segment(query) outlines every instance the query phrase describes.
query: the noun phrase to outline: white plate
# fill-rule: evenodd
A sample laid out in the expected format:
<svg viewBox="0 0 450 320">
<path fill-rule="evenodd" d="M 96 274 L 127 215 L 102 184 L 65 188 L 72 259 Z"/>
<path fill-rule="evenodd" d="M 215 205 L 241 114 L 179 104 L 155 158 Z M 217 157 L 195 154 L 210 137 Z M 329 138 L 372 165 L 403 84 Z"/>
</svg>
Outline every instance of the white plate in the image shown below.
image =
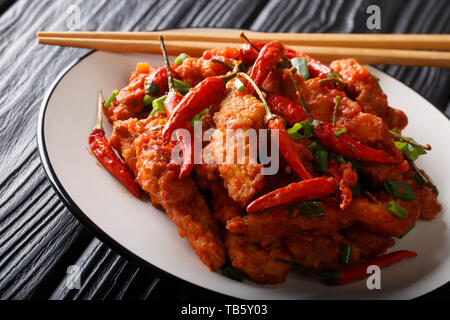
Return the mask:
<svg viewBox="0 0 450 320">
<path fill-rule="evenodd" d="M 381 84 L 388 96 L 390 105 L 401 108 L 408 115 L 409 123 L 405 133 L 433 146 L 433 151 L 419 160 L 418 165 L 426 170 L 440 190 L 439 199 L 443 206 L 443 212 L 432 222 L 419 221 L 413 232 L 401 240 L 396 240 L 396 246 L 391 250 L 406 249 L 418 252 L 419 256 L 381 270 L 381 290 L 368 290 L 364 281 L 340 287 L 329 286 L 294 271 L 290 273 L 286 282 L 280 285 L 270 286 L 257 285 L 249 281 L 241 283 L 231 280 L 218 273 L 209 272 L 185 240 L 179 237 L 176 227 L 164 213 L 154 208 L 149 202 L 139 201 L 129 193 L 105 170 L 99 167 L 87 148 L 87 138 L 95 123 L 96 115 L 96 93 L 100 88 L 107 94 L 113 90 L 125 86 L 132 71 L 138 62 L 148 62 L 153 65 L 162 65 L 162 57 L 155 55 L 121 54 L 101 52 L 93 52 L 71 65 L 62 72 L 50 89 L 43 102 L 39 117 L 38 134 L 39 149 L 45 170 L 58 193 L 73 213 L 111 245 L 141 262 L 150 264 L 172 275 L 200 286 L 231 296 L 248 299 L 405 299 L 420 296 L 450 281 L 450 245 L 448 227 L 450 220 L 448 213 L 450 194 L 449 170 L 450 150 L 447 139 L 450 135 L 450 127 L 448 119 L 426 100 L 410 88 L 381 71 L 370 68 L 380 79 Z M 106 131 L 110 133 L 111 127 L 106 125 Z"/>
</svg>

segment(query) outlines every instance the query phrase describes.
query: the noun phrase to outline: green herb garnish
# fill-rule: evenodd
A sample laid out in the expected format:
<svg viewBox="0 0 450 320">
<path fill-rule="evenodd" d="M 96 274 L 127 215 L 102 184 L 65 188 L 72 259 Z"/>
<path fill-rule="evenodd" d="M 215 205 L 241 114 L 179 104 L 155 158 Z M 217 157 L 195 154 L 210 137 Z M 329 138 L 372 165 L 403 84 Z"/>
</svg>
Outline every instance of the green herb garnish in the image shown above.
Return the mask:
<svg viewBox="0 0 450 320">
<path fill-rule="evenodd" d="M 105 103 L 104 107 L 107 108 L 109 108 L 110 105 L 113 101 L 117 95 L 119 91 L 118 90 L 114 90 L 108 99 Z"/>
<path fill-rule="evenodd" d="M 292 66 L 296 68 L 297 72 L 301 75 L 304 80 L 308 80 L 309 79 L 309 75 L 308 62 L 306 58 L 301 57 L 297 57 L 290 60 Z"/>
<path fill-rule="evenodd" d="M 399 218 L 402 219 L 407 215 L 407 211 L 398 204 L 397 202 L 393 201 L 389 201 L 387 205 L 387 210 Z"/>
<path fill-rule="evenodd" d="M 411 201 L 415 199 L 415 195 L 413 191 L 409 185 L 407 183 L 395 180 L 390 179 L 386 179 L 384 182 L 384 186 L 387 191 L 395 198 L 404 200 Z"/>
</svg>

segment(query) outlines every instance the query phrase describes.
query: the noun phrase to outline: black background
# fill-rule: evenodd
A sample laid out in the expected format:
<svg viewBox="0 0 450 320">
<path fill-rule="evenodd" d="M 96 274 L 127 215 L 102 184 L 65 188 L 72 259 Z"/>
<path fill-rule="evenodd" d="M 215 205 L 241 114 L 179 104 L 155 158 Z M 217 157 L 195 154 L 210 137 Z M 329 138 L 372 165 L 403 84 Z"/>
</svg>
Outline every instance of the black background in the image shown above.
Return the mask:
<svg viewBox="0 0 450 320">
<path fill-rule="evenodd" d="M 61 31 L 68 30 L 66 24 L 68 6 L 75 4 L 81 9 L 81 30 L 143 31 L 182 27 L 225 27 L 277 32 L 342 32 L 367 33 L 366 22 L 366 8 L 372 4 L 380 5 L 382 21 L 380 33 L 450 33 L 450 0 L 368 1 L 360 0 L 248 1 L 240 0 L 224 1 L 185 1 L 181 0 L 149 1 L 126 0 L 80 1 L 0 0 L 0 299 L 138 299 L 147 300 L 170 299 L 186 302 L 199 299 L 214 300 L 224 297 L 172 278 L 167 278 L 150 269 L 139 267 L 100 241 L 78 222 L 58 198 L 46 177 L 40 163 L 35 135 L 38 113 L 44 94 L 58 74 L 72 61 L 83 56 L 88 50 L 37 45 L 35 34 L 38 30 Z M 450 115 L 450 69 L 389 66 L 380 68 L 413 88 L 442 111 Z M 65 285 L 66 268 L 75 263 L 83 268 L 81 290 L 68 290 Z M 424 297 L 429 298 L 450 298 L 450 286 L 448 285 Z"/>
</svg>

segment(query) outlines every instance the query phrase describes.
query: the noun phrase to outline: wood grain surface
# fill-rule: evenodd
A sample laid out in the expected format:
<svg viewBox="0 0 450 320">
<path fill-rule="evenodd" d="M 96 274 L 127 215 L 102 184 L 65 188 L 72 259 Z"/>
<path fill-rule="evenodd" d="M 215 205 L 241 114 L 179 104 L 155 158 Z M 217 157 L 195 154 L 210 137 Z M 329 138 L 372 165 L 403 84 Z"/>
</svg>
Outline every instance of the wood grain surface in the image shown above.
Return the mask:
<svg viewBox="0 0 450 320">
<path fill-rule="evenodd" d="M 213 1 L 173 0 L 158 1 L 116 0 L 84 1 L 0 0 L 0 257 L 0 299 L 173 299 L 185 301 L 196 299 L 216 299 L 220 296 L 178 280 L 162 276 L 153 270 L 137 266 L 97 239 L 80 224 L 57 197 L 42 169 L 37 149 L 36 136 L 37 117 L 44 94 L 58 74 L 72 61 L 86 54 L 87 50 L 36 45 L 35 33 L 40 30 L 57 31 L 69 30 L 69 7 L 75 4 L 80 10 L 80 31 L 130 31 L 193 27 L 214 27 L 237 28 L 275 32 L 322 32 L 359 33 L 372 32 L 366 28 L 366 8 L 373 3 L 381 7 L 381 33 L 449 33 L 450 5 L 448 0 L 418 1 L 332 0 L 274 1 L 223 0 Z M 450 115 L 450 69 L 388 66 L 378 66 L 383 70 L 412 87 L 442 111 Z M 66 272 L 69 265 L 79 265 L 83 268 L 81 290 L 69 290 L 66 285 Z M 448 285 L 425 297 L 450 297 L 450 289 Z"/>
</svg>

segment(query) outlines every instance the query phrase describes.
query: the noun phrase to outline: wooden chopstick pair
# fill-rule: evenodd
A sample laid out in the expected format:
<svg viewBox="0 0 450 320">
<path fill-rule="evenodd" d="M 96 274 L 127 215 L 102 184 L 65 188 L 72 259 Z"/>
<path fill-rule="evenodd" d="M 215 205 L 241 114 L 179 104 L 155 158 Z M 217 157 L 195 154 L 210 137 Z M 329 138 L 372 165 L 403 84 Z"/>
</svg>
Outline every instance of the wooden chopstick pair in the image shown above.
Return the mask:
<svg viewBox="0 0 450 320">
<path fill-rule="evenodd" d="M 247 32 L 247 36 L 253 40 L 262 41 L 278 40 L 293 49 L 301 51 L 319 60 L 328 61 L 341 58 L 355 58 L 360 62 L 366 64 L 382 64 L 397 65 L 450 67 L 450 52 L 444 50 L 450 50 L 450 35 L 434 35 L 366 34 L 298 34 Z M 199 56 L 204 51 L 214 47 L 226 45 L 238 47 L 242 44 L 238 31 L 222 33 L 218 32 L 197 32 L 193 33 L 177 32 L 38 32 L 37 37 L 40 44 L 67 46 L 107 51 L 126 52 L 160 53 L 159 36 L 164 35 L 168 53 L 174 55 L 184 52 L 192 56 Z"/>
</svg>

